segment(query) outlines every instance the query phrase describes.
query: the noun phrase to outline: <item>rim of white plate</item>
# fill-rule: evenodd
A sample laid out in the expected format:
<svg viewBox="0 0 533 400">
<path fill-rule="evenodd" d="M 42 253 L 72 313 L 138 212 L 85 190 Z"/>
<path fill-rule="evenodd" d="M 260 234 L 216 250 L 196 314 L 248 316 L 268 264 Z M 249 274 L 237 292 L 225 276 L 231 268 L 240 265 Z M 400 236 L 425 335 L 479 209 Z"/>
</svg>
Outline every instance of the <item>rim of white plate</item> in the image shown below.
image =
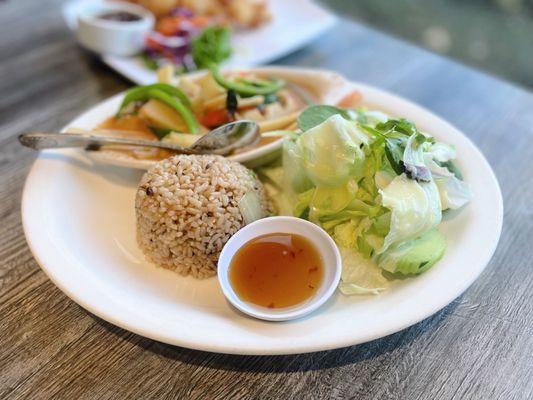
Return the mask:
<svg viewBox="0 0 533 400">
<path fill-rule="evenodd" d="M 467 176 L 473 174 L 483 181 L 484 195 L 479 204 L 486 211 L 490 210 L 490 217 L 480 233 L 482 243 L 470 252 L 470 268 L 466 270 L 462 280 L 441 289 L 439 296 L 430 297 L 413 309 L 405 310 L 398 304 L 396 318 L 375 329 L 362 332 L 338 332 L 327 341 L 315 342 L 307 337 L 297 342 L 290 340 L 273 348 L 266 348 L 259 343 L 242 343 L 238 345 L 231 345 L 216 336 L 208 342 L 195 340 L 194 335 L 182 336 L 161 332 L 145 324 L 137 319 L 127 318 L 128 309 L 110 309 L 94 300 L 99 294 L 99 288 L 84 287 L 72 272 L 66 272 L 53 262 L 62 256 L 45 245 L 39 221 L 31 213 L 33 200 L 37 194 L 45 192 L 47 175 L 38 169 L 44 157 L 39 156 L 30 171 L 24 187 L 22 203 L 22 214 L 23 226 L 29 247 L 43 270 L 57 287 L 78 304 L 95 315 L 117 326 L 146 337 L 162 342 L 188 348 L 206 351 L 232 354 L 265 355 L 302 353 L 334 349 L 362 343 L 389 335 L 421 321 L 442 309 L 463 293 L 482 272 L 490 260 L 497 246 L 502 227 L 503 215 L 503 203 L 500 189 L 496 178 L 490 166 L 482 154 L 468 138 L 449 123 L 422 107 L 389 92 L 356 82 L 352 82 L 374 106 L 385 103 L 380 109 L 396 115 L 401 115 L 411 118 L 423 129 L 428 126 L 433 127 L 429 131 L 437 137 L 448 136 L 457 145 L 460 154 L 468 153 L 470 160 L 461 162 L 462 166 L 468 164 L 469 168 L 463 170 Z M 63 151 L 72 154 L 76 152 L 70 151 Z M 409 284 L 416 285 L 416 280 Z"/>
</svg>

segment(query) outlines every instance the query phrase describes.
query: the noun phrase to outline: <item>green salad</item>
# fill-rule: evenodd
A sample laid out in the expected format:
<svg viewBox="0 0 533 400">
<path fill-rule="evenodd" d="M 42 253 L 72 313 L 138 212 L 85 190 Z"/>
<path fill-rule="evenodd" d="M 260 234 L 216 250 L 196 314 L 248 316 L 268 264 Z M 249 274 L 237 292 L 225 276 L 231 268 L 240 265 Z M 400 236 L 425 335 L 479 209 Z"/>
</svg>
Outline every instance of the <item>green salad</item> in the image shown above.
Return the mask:
<svg viewBox="0 0 533 400">
<path fill-rule="evenodd" d="M 462 208 L 472 197 L 470 186 L 463 179 L 455 163 L 456 152 L 453 146 L 439 142 L 429 135 L 419 131 L 413 123 L 405 119 L 396 119 L 378 111 L 342 109 L 330 106 L 315 105 L 307 108 L 298 119 L 299 132 L 285 132 L 282 164 L 259 171 L 276 202 L 280 213 L 304 218 L 319 225 L 331 235 L 339 246 L 343 259 L 343 271 L 340 289 L 344 294 L 377 294 L 386 288 L 392 280 L 425 272 L 442 257 L 446 249 L 446 239 L 438 229 L 444 211 Z"/>
</svg>

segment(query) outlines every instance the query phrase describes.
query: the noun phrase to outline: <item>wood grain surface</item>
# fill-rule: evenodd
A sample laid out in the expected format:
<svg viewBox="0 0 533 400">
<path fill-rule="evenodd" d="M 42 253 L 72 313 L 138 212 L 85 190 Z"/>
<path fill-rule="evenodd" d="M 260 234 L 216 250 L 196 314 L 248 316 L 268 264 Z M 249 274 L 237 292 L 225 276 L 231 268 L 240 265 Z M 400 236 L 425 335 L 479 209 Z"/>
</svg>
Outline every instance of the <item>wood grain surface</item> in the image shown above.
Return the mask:
<svg viewBox="0 0 533 400">
<path fill-rule="evenodd" d="M 30 253 L 21 228 L 20 201 L 24 179 L 36 155 L 18 145 L 15 135 L 28 129 L 55 130 L 95 103 L 128 87 L 129 83 L 77 47 L 60 16 L 61 1 L 0 1 L 0 199 L 0 399 L 106 399 L 110 398 L 229 399 L 251 398 L 264 399 L 533 399 L 533 276 L 532 272 L 533 222 L 533 95 L 529 92 L 355 24 L 345 21 L 309 46 L 278 62 L 282 64 L 335 69 L 351 78 L 395 92 L 421 104 L 456 125 L 476 143 L 494 168 L 503 192 L 505 208 L 504 226 L 500 244 L 488 268 L 466 293 L 433 317 L 391 336 L 362 345 L 332 351 L 293 356 L 251 357 L 211 354 L 164 345 L 124 331 L 91 315 L 66 297 L 45 276 Z"/>
</svg>

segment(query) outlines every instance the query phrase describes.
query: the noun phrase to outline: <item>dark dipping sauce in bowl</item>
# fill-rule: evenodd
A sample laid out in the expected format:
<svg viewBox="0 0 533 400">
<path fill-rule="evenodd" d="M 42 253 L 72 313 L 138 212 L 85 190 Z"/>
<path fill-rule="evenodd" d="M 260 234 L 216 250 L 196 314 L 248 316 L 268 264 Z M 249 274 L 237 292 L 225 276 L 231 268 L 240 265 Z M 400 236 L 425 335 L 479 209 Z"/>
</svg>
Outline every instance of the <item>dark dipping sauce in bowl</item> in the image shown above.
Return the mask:
<svg viewBox="0 0 533 400">
<path fill-rule="evenodd" d="M 257 305 L 270 308 L 281 308 L 293 306 L 304 302 L 314 296 L 322 283 L 324 274 L 323 260 L 313 243 L 301 235 L 288 233 L 271 233 L 251 240 L 238 250 L 232 259 L 228 272 L 230 284 L 237 295 L 241 300 Z"/>
<path fill-rule="evenodd" d="M 97 14 L 97 18 L 104 20 L 110 21 L 123 22 L 133 22 L 141 20 L 141 16 L 131 12 L 125 11 L 108 11 L 98 15 Z"/>
</svg>

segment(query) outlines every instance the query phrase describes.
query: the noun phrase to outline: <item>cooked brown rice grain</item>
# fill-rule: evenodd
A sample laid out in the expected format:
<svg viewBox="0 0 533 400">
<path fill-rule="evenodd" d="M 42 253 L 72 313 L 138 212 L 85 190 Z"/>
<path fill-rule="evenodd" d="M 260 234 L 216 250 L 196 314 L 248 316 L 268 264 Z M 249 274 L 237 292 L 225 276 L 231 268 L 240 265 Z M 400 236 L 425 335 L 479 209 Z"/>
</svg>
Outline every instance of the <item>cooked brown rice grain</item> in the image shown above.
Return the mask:
<svg viewBox="0 0 533 400">
<path fill-rule="evenodd" d="M 215 274 L 217 261 L 223 246 L 235 232 L 245 225 L 238 206 L 240 199 L 249 191 L 255 191 L 261 200 L 264 216 L 270 211 L 263 187 L 253 172 L 236 162 L 230 161 L 220 156 L 177 155 L 159 162 L 143 175 L 138 188 L 135 202 L 137 225 L 137 239 L 140 247 L 149 260 L 159 266 L 173 270 L 183 275 L 191 275 L 196 278 L 206 278 Z"/>
</svg>

